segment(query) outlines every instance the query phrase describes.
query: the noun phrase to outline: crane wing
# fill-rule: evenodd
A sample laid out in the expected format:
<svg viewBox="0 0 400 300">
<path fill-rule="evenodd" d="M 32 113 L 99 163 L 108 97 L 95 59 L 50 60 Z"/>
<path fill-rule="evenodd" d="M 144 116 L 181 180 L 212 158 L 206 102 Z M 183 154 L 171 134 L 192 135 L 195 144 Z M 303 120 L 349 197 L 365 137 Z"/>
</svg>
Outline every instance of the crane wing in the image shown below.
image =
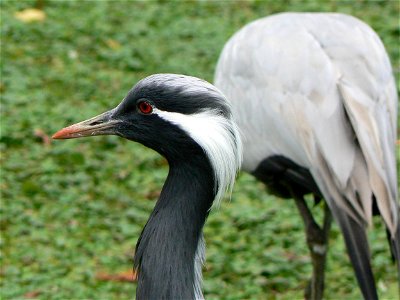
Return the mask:
<svg viewBox="0 0 400 300">
<path fill-rule="evenodd" d="M 372 210 L 372 195 L 376 197 L 379 210 L 389 230 L 394 234 L 398 221 L 396 170 L 394 150 L 396 137 L 397 99 L 390 63 L 384 48 L 378 37 L 367 25 L 352 17 L 339 14 L 308 14 L 306 18 L 298 14 L 282 14 L 255 21 L 236 34 L 226 46 L 218 64 L 215 83 L 233 104 L 233 110 L 244 136 L 244 170 L 253 171 L 262 159 L 275 154 L 284 155 L 300 165 L 309 168 L 318 184 L 327 186 L 325 193 L 336 196 L 334 202 L 361 224 L 371 222 Z"/>
<path fill-rule="evenodd" d="M 215 83 L 232 103 L 234 114 L 244 135 L 244 157 L 243 168 L 252 173 L 263 159 L 273 155 L 282 155 L 309 169 L 341 228 L 360 284 L 366 295 L 375 298 L 374 283 L 369 261 L 369 250 L 364 228 L 371 222 L 373 202 L 375 198 L 380 213 L 393 238 L 399 223 L 398 219 L 399 207 L 397 202 L 396 167 L 394 152 L 396 134 L 397 98 L 390 63 L 383 45 L 373 30 L 358 19 L 340 14 L 304 14 L 288 13 L 273 16 L 255 21 L 242 29 L 226 44 L 217 66 Z M 399 253 L 397 237 L 397 258 Z"/>
</svg>

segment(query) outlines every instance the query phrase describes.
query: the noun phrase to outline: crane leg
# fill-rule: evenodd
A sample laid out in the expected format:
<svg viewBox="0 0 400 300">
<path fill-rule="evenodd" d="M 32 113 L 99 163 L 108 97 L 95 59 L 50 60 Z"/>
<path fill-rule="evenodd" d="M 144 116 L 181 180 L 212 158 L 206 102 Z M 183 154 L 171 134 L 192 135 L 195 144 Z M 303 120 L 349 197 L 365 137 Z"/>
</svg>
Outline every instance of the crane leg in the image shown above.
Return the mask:
<svg viewBox="0 0 400 300">
<path fill-rule="evenodd" d="M 310 251 L 313 269 L 311 280 L 305 290 L 305 299 L 318 300 L 322 299 L 323 297 L 325 274 L 326 258 L 328 247 L 329 234 L 332 221 L 332 217 L 328 207 L 325 203 L 324 210 L 324 218 L 322 226 L 318 225 L 314 218 L 303 197 L 295 196 L 294 198 L 297 207 L 302 217 L 305 227 L 306 239 L 308 247 Z"/>
</svg>

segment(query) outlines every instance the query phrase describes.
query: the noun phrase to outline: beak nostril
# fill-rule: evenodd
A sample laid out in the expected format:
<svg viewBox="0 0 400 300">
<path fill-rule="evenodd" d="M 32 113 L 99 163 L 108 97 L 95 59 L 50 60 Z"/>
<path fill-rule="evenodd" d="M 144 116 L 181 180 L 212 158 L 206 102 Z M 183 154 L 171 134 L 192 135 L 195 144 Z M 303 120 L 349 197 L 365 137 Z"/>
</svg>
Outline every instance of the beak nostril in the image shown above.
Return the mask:
<svg viewBox="0 0 400 300">
<path fill-rule="evenodd" d="M 98 121 L 94 121 L 92 122 L 87 125 L 94 126 L 102 123 L 104 122 Z"/>
</svg>

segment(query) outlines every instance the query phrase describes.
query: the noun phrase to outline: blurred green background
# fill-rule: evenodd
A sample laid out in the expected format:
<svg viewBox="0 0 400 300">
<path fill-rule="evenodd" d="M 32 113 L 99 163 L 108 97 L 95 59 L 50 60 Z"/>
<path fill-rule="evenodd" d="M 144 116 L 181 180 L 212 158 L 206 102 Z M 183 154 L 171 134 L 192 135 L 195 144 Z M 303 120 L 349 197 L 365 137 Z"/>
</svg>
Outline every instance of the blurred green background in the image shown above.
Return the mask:
<svg viewBox="0 0 400 300">
<path fill-rule="evenodd" d="M 135 244 L 154 204 L 166 176 L 168 167 L 162 157 L 140 145 L 115 137 L 99 137 L 88 139 L 64 141 L 50 141 L 48 136 L 68 124 L 82 120 L 114 107 L 138 80 L 152 73 L 168 72 L 188 74 L 212 81 L 215 64 L 225 42 L 240 27 L 257 18 L 283 11 L 338 11 L 354 15 L 371 25 L 381 37 L 390 55 L 397 77 L 399 72 L 399 1 L 306 1 L 174 2 L 80 1 L 6 1 L 1 2 L 1 222 L 1 299 L 34 298 L 47 299 L 129 299 L 134 295 L 135 285 L 118 279 L 131 270 Z M 213 209 L 206 226 L 207 260 L 204 270 L 204 292 L 207 299 L 301 299 L 311 271 L 310 261 L 304 239 L 303 226 L 293 201 L 286 201 L 267 195 L 263 186 L 248 175 L 240 174 L 231 201 L 224 201 L 219 209 Z M 331 232 L 325 294 L 327 299 L 360 299 L 360 294 L 336 224 Z M 395 267 L 391 262 L 383 228 L 378 220 L 369 234 L 378 289 L 382 299 L 398 299 Z M 29 15 L 25 9 L 37 7 L 39 11 Z M 314 207 L 317 215 L 322 207 Z"/>
</svg>

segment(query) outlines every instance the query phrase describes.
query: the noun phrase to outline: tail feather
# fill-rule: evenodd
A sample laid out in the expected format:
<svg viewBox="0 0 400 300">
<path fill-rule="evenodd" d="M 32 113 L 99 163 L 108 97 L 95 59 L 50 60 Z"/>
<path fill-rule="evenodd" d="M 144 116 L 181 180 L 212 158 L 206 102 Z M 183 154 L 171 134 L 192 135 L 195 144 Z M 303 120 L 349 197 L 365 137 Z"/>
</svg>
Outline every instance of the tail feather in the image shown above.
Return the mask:
<svg viewBox="0 0 400 300">
<path fill-rule="evenodd" d="M 391 252 L 393 257 L 396 262 L 398 271 L 398 276 L 399 292 L 400 295 L 400 222 L 398 222 L 397 228 L 396 232 L 394 236 L 388 236 L 390 243 L 391 248 Z"/>
<path fill-rule="evenodd" d="M 343 233 L 348 253 L 356 275 L 360 288 L 365 299 L 371 300 L 378 299 L 377 292 L 370 262 L 370 255 L 367 237 L 364 226 L 355 221 L 349 216 L 341 211 L 338 214 L 338 207 L 333 203 L 334 208 L 332 210 Z M 400 246 L 398 242 L 396 246 Z"/>
</svg>

